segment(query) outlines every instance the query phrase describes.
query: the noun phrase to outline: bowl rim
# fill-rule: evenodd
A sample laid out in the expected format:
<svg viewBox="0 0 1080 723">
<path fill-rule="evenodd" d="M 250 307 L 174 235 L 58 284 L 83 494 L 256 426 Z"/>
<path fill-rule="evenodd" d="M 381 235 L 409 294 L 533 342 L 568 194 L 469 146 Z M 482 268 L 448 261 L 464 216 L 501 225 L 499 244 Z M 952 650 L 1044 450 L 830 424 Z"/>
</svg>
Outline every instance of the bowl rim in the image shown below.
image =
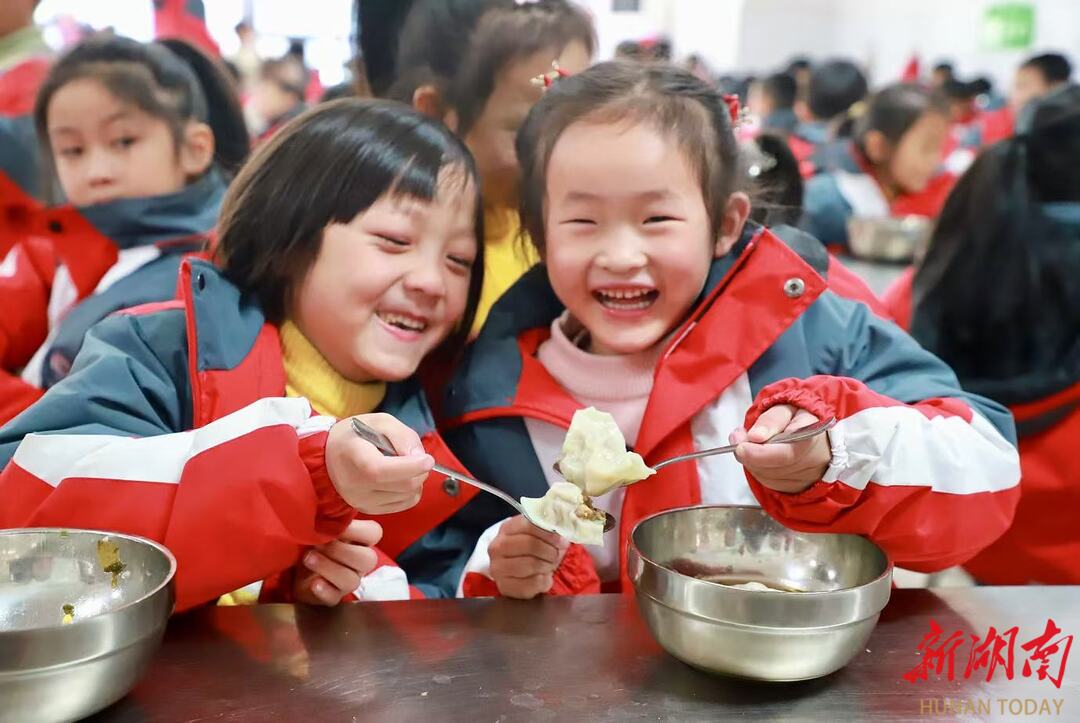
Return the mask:
<svg viewBox="0 0 1080 723">
<path fill-rule="evenodd" d="M 672 508 L 654 513 L 642 519 L 632 528 L 627 541 L 628 549 L 643 561 L 666 572 L 687 580 L 717 588 L 753 595 L 794 595 L 800 598 L 808 599 L 821 596 L 828 596 L 881 584 L 883 579 L 891 576 L 894 567 L 890 558 L 880 546 L 865 536 L 852 533 L 828 533 L 804 532 L 790 528 L 777 520 L 760 506 L 747 505 L 699 504 L 691 506 Z M 885 561 L 885 567 L 882 573 L 868 581 L 855 586 L 843 587 L 832 590 L 802 591 L 795 592 L 771 589 L 767 590 L 749 590 L 691 576 L 680 572 L 660 562 L 645 554 L 636 543 L 635 536 L 637 530 L 652 519 L 679 512 L 683 512 L 700 509 L 725 509 L 755 511 L 759 512 L 786 529 L 799 534 L 844 536 L 858 538 L 871 545 L 880 552 Z"/>
<path fill-rule="evenodd" d="M 119 606 L 80 620 L 75 620 L 69 625 L 55 624 L 13 629 L 0 629 L 0 636 L 19 634 L 44 630 L 73 630 L 80 623 L 86 623 L 128 610 L 155 596 L 172 583 L 175 577 L 178 565 L 175 556 L 166 546 L 151 539 L 133 534 L 87 528 L 67 527 L 21 527 L 0 529 L 0 536 L 28 534 L 53 533 L 74 533 L 89 534 L 104 537 L 118 537 L 130 541 L 148 545 L 164 555 L 169 564 L 168 572 L 158 584 L 137 598 L 130 600 Z"/>
</svg>

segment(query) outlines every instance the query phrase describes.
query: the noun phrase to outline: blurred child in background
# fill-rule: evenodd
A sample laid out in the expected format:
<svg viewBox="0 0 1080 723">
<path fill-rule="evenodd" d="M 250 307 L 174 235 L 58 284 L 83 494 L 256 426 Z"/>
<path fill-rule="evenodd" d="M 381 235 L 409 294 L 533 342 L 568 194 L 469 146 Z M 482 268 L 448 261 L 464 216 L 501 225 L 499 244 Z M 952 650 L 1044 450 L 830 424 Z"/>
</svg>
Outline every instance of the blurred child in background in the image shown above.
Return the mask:
<svg viewBox="0 0 1080 723">
<path fill-rule="evenodd" d="M 247 153 L 248 139 L 234 91 L 220 67 L 196 49 L 181 42 L 143 44 L 117 36 L 104 36 L 79 43 L 53 66 L 38 95 L 33 115 L 38 136 L 47 151 L 59 185 L 71 206 L 36 213 L 32 232 L 8 250 L 0 277 L 0 362 L 0 423 L 12 418 L 68 373 L 88 328 L 113 312 L 126 307 L 173 298 L 181 255 L 204 248 L 225 191 L 226 175 L 237 167 Z"/>
<path fill-rule="evenodd" d="M 855 123 L 853 139 L 838 163 L 807 181 L 802 227 L 832 249 L 843 252 L 848 250 L 848 220 L 852 218 L 884 218 L 911 214 L 935 218 L 954 180 L 952 176 L 938 172 L 948 132 L 948 109 L 941 99 L 930 91 L 912 84 L 895 84 L 875 93 Z"/>
</svg>

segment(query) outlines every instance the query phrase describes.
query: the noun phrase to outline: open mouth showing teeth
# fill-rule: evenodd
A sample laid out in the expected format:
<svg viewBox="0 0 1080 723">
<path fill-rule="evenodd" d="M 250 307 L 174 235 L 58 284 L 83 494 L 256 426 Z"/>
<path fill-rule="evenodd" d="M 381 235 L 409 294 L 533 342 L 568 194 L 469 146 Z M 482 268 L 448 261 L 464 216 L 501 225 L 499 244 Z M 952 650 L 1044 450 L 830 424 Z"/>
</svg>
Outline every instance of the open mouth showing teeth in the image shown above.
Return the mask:
<svg viewBox="0 0 1080 723">
<path fill-rule="evenodd" d="M 421 332 L 426 329 L 427 324 L 424 320 L 413 317 L 400 314 L 385 312 L 381 312 L 377 314 L 383 322 L 391 326 L 404 330 L 412 332 Z"/>
<path fill-rule="evenodd" d="M 593 295 L 595 299 L 607 308 L 619 310 L 634 310 L 645 309 L 652 305 L 658 297 L 660 291 L 653 289 L 607 289 L 594 291 Z"/>
</svg>

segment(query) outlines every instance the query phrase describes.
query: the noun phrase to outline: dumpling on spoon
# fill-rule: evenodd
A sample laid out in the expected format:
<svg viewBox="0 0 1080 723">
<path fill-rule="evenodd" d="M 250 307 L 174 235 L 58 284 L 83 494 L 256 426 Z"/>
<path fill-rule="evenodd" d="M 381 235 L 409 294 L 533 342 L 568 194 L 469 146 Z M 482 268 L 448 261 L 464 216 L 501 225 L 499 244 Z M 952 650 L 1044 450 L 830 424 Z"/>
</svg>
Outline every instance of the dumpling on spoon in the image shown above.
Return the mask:
<svg viewBox="0 0 1080 723">
<path fill-rule="evenodd" d="M 623 484 L 639 481 L 655 473 L 637 453 L 627 451 L 625 439 L 611 414 L 589 407 L 575 412 L 563 444 L 558 464 L 561 475 L 590 496 L 599 496 Z"/>
<path fill-rule="evenodd" d="M 571 542 L 594 545 L 603 545 L 605 518 L 604 513 L 593 508 L 580 488 L 568 482 L 555 482 L 542 498 L 521 497 L 521 503 L 529 518 L 548 524 L 552 530 Z"/>
</svg>

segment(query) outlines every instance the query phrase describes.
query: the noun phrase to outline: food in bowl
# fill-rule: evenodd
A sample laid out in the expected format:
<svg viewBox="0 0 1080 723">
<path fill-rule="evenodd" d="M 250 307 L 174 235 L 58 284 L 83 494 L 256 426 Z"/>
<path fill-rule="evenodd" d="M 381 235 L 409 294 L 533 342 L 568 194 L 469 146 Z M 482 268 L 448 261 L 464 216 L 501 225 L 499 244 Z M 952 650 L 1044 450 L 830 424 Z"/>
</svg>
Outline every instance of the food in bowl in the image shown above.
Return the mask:
<svg viewBox="0 0 1080 723">
<path fill-rule="evenodd" d="M 621 485 L 642 480 L 656 472 L 647 466 L 640 455 L 626 449 L 626 442 L 611 414 L 589 407 L 575 412 L 563 444 L 558 464 L 560 472 L 566 480 L 577 486 L 588 496 L 600 496 Z"/>
<path fill-rule="evenodd" d="M 551 486 L 545 495 L 540 498 L 523 497 L 520 502 L 530 518 L 546 523 L 554 531 L 571 542 L 603 546 L 605 518 L 604 513 L 592 507 L 591 502 L 584 494 L 580 488 L 569 482 L 557 482 Z"/>
</svg>

